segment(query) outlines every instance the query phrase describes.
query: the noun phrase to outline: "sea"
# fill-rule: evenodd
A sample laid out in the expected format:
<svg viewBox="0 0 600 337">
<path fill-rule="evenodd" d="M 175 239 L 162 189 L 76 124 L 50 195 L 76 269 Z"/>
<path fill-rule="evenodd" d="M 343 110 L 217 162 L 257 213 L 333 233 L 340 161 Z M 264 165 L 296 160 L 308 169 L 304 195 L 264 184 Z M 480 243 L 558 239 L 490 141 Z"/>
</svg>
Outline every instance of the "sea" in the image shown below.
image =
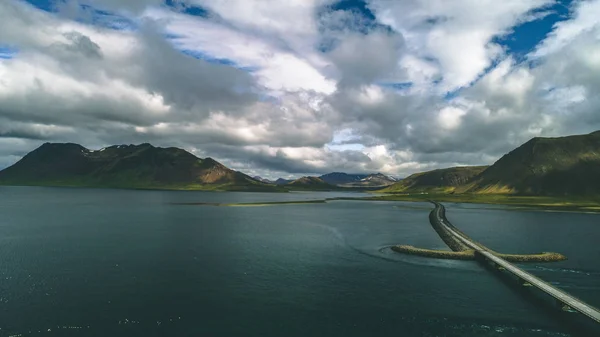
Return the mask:
<svg viewBox="0 0 600 337">
<path fill-rule="evenodd" d="M 448 249 L 429 224 L 428 215 L 433 206 L 427 203 L 333 200 L 326 203 L 235 207 L 205 205 L 201 203 L 251 203 L 314 200 L 339 197 L 358 197 L 364 194 L 324 192 L 266 193 L 152 191 L 41 187 L 0 187 L 0 336 L 190 336 L 209 337 L 416 336 L 499 337 L 600 336 L 596 324 L 576 313 L 566 312 L 559 305 L 476 261 L 455 261 L 403 255 L 392 251 L 389 246 L 403 244 L 424 248 Z M 596 307 L 600 307 L 600 215 L 526 210 L 500 206 L 446 203 L 448 220 L 483 245 L 504 253 L 560 252 L 569 258 L 565 262 L 520 265 L 526 270 Z"/>
</svg>

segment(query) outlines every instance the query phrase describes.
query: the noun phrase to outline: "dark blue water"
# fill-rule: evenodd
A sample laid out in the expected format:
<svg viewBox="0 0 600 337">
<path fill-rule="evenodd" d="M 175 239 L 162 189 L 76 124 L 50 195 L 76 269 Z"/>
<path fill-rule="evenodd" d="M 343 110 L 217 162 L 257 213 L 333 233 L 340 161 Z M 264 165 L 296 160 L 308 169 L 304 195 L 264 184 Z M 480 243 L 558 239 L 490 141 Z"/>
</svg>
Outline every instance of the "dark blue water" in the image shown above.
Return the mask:
<svg viewBox="0 0 600 337">
<path fill-rule="evenodd" d="M 431 248 L 445 247 L 427 221 L 429 204 L 381 202 L 337 201 L 329 203 L 259 207 L 223 207 L 174 205 L 183 202 L 245 202 L 317 199 L 340 195 L 332 193 L 302 193 L 276 194 L 177 192 L 0 187 L 0 336 L 375 336 L 380 335 L 413 336 L 577 336 L 571 325 L 527 298 L 489 271 L 473 262 L 436 260 L 398 255 L 385 247 L 399 243 Z M 555 264 L 526 266 L 530 271 L 562 287 L 593 304 L 600 307 L 599 219 L 597 215 L 487 210 L 472 206 L 448 205 L 448 216 L 453 223 L 476 239 L 502 252 L 559 251 L 571 260 Z"/>
</svg>

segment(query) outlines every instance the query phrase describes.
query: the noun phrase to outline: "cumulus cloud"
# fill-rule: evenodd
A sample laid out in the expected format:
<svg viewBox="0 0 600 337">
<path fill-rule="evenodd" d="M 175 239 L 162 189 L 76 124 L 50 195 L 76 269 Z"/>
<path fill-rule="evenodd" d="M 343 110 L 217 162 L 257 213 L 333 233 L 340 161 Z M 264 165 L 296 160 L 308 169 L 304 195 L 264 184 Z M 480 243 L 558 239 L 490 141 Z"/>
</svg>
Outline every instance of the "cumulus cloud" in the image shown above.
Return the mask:
<svg viewBox="0 0 600 337">
<path fill-rule="evenodd" d="M 399 58 L 402 52 L 404 42 L 401 35 L 382 32 L 374 32 L 366 35 L 360 34 L 350 34 L 343 39 L 328 55 L 338 71 L 338 85 L 340 88 L 367 85 L 383 80 L 396 70 Z"/>
<path fill-rule="evenodd" d="M 459 1 L 411 0 L 406 1 L 372 0 L 370 4 L 376 14 L 377 19 L 404 35 L 413 55 L 420 58 L 433 59 L 442 74 L 441 81 L 442 90 L 451 91 L 457 88 L 467 86 L 502 54 L 502 47 L 492 41 L 493 37 L 505 34 L 518 23 L 533 18 L 527 15 L 531 10 L 552 4 L 553 0 L 534 0 L 528 1 L 512 0 L 499 2 L 491 0 L 463 0 Z"/>
<path fill-rule="evenodd" d="M 334 171 L 387 173 L 398 177 L 427 169 L 466 164 L 488 164 L 533 136 L 556 136 L 600 130 L 600 97 L 600 47 L 600 0 L 574 2 L 569 17 L 561 22 L 524 57 L 513 57 L 498 38 L 512 34 L 517 25 L 549 15 L 553 0 L 511 1 L 408 1 L 368 0 L 363 10 L 345 8 L 332 0 L 289 1 L 179 0 L 168 5 L 159 0 L 79 0 L 55 2 L 54 11 L 43 10 L 20 0 L 0 1 L 0 167 L 8 166 L 44 141 L 69 141 L 96 148 L 112 144 L 149 142 L 161 146 L 180 146 L 202 157 L 211 156 L 234 168 L 272 178 Z M 189 8 L 201 9 L 201 15 L 190 15 Z M 126 27 L 120 24 L 123 19 L 132 23 Z"/>
</svg>

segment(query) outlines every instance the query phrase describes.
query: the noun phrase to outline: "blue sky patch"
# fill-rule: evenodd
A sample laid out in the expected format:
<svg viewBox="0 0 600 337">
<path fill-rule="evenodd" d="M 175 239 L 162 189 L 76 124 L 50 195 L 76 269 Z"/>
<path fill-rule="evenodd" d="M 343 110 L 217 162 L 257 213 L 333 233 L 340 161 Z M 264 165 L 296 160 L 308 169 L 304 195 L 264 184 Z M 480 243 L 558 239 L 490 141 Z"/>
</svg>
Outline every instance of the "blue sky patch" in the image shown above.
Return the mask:
<svg viewBox="0 0 600 337">
<path fill-rule="evenodd" d="M 89 14 L 89 18 L 94 25 L 117 30 L 134 30 L 138 28 L 137 23 L 125 17 L 109 12 L 95 9 L 91 7 L 87 6 L 81 6 Z M 77 20 L 85 23 L 90 23 L 85 20 Z"/>
<path fill-rule="evenodd" d="M 400 91 L 406 90 L 412 88 L 413 84 L 414 83 L 408 82 L 400 82 L 396 83 L 386 82 L 381 82 L 383 83 L 378 83 L 379 86 L 395 90 Z"/>
<path fill-rule="evenodd" d="M 91 24 L 102 27 L 118 30 L 132 30 L 137 29 L 138 26 L 136 22 L 123 16 L 110 12 L 102 10 L 86 5 L 80 5 L 81 13 L 80 17 L 75 20 L 85 24 Z M 26 0 L 24 1 L 44 11 L 54 13 L 58 13 L 61 5 L 65 1 L 59 0 Z"/>
<path fill-rule="evenodd" d="M 173 0 L 166 0 L 165 5 L 179 12 L 189 15 L 207 18 L 213 14 L 209 10 L 204 8 L 200 6 L 191 5 L 179 3 Z"/>
<path fill-rule="evenodd" d="M 259 69 L 256 67 L 244 67 L 240 66 L 235 62 L 231 60 L 222 58 L 217 58 L 200 51 L 194 50 L 179 50 L 184 54 L 192 57 L 197 59 L 206 61 L 210 63 L 217 64 L 234 67 L 235 68 L 249 72 L 253 72 Z"/>
<path fill-rule="evenodd" d="M 527 14 L 535 16 L 539 16 L 539 18 L 523 23 L 512 28 L 512 32 L 504 36 L 499 36 L 492 39 L 492 43 L 497 43 L 505 48 L 507 55 L 512 56 L 517 63 L 525 64 L 532 68 L 541 61 L 533 61 L 527 60 L 527 55 L 531 52 L 535 50 L 536 46 L 546 38 L 549 33 L 553 30 L 556 23 L 561 21 L 568 20 L 570 16 L 570 7 L 575 0 L 559 0 L 551 6 L 537 9 Z M 448 101 L 460 95 L 463 89 L 473 85 L 495 68 L 499 63 L 506 58 L 501 57 L 492 61 L 491 65 L 478 75 L 476 79 L 464 87 L 448 92 L 444 95 L 444 99 Z"/>
<path fill-rule="evenodd" d="M 25 0 L 25 2 L 27 2 L 36 7 L 45 11 L 51 12 L 55 12 L 57 10 L 56 5 L 56 1 L 48 0 Z"/>
<path fill-rule="evenodd" d="M 0 59 L 11 59 L 17 54 L 18 50 L 10 47 L 8 46 L 0 45 Z"/>
<path fill-rule="evenodd" d="M 369 8 L 365 0 L 340 0 L 326 7 L 324 7 L 320 14 L 321 15 L 331 12 L 342 11 L 361 19 L 357 22 L 348 21 L 344 29 L 360 32 L 366 34 L 372 30 L 379 29 L 392 32 L 392 29 L 388 26 L 380 24 L 376 19 L 375 15 Z"/>
<path fill-rule="evenodd" d="M 358 13 L 366 19 L 371 21 L 375 21 L 375 16 L 369 8 L 364 0 L 340 0 L 330 6 L 331 10 L 338 11 L 336 10 L 352 11 Z"/>
<path fill-rule="evenodd" d="M 348 31 L 368 34 L 375 30 L 385 31 L 389 33 L 394 33 L 391 27 L 380 24 L 376 19 L 375 15 L 368 7 L 367 3 L 363 0 L 340 0 L 332 4 L 322 7 L 317 14 L 318 18 L 322 23 L 319 29 L 323 35 L 317 47 L 318 50 L 325 53 L 335 49 L 339 41 L 334 37 L 326 33 L 329 31 Z M 331 17 L 335 18 L 332 25 Z"/>
<path fill-rule="evenodd" d="M 539 15 L 548 14 L 536 20 L 531 21 L 515 26 L 510 34 L 503 36 L 497 37 L 492 41 L 503 46 L 507 51 L 511 55 L 518 61 L 524 60 L 526 55 L 532 51 L 540 42 L 544 40 L 551 31 L 556 23 L 562 21 L 569 19 L 570 15 L 570 7 L 574 1 L 572 0 L 559 0 L 551 6 L 535 10 L 528 14 L 535 15 Z"/>
</svg>

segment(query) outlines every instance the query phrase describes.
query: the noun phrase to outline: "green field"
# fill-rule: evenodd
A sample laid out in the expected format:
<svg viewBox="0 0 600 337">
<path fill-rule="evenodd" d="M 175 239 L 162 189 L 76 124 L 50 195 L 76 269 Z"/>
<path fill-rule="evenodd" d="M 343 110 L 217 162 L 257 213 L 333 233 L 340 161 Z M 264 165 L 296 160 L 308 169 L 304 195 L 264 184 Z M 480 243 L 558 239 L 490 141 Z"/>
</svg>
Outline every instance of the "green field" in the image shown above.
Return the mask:
<svg viewBox="0 0 600 337">
<path fill-rule="evenodd" d="M 207 202 L 185 203 L 174 203 L 177 205 L 206 206 L 231 207 L 255 207 L 268 206 L 287 205 L 310 204 L 319 204 L 326 203 L 325 198 L 320 200 L 313 200 L 291 201 L 265 202 L 238 203 L 213 203 Z"/>
<path fill-rule="evenodd" d="M 558 211 L 600 212 L 600 197 L 570 197 L 548 196 L 527 196 L 500 194 L 446 194 L 442 193 L 424 194 L 410 194 L 383 194 L 375 195 L 369 200 L 426 202 L 433 200 L 440 202 L 472 203 L 485 204 L 508 205 L 518 208 L 551 210 Z"/>
</svg>

